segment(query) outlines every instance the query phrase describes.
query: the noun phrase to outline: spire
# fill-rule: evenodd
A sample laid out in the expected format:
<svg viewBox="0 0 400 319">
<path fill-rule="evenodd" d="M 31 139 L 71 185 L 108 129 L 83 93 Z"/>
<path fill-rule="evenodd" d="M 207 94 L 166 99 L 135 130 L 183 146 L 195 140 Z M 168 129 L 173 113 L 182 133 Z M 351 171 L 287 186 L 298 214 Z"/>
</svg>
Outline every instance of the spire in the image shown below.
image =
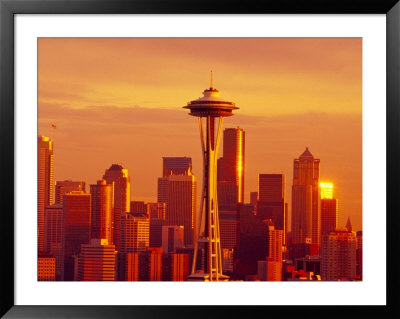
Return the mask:
<svg viewBox="0 0 400 319">
<path fill-rule="evenodd" d="M 306 149 L 303 153 L 303 154 L 300 155 L 300 157 L 313 157 L 313 156 L 309 150 L 307 146 Z"/>
<path fill-rule="evenodd" d="M 346 226 L 347 230 L 351 232 L 352 231 L 352 227 L 349 216 L 346 224 Z"/>
<path fill-rule="evenodd" d="M 211 69 L 210 82 L 210 89 L 213 89 L 213 72 Z"/>
</svg>

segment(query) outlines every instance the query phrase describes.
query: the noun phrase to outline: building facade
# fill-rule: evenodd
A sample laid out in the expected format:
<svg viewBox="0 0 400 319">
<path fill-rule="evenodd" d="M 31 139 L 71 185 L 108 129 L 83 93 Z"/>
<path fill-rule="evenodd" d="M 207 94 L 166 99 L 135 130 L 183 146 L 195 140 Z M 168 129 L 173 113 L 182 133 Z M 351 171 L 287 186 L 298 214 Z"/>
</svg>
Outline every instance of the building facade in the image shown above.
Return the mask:
<svg viewBox="0 0 400 319">
<path fill-rule="evenodd" d="M 38 139 L 38 194 L 38 218 L 37 222 L 38 232 L 38 252 L 44 251 L 44 237 L 45 211 L 45 207 L 54 203 L 54 156 L 53 141 L 48 137 L 43 136 L 39 136 Z"/>
<path fill-rule="evenodd" d="M 319 188 L 320 166 L 320 160 L 315 158 L 310 152 L 307 147 L 304 152 L 298 159 L 294 159 L 293 181 L 292 192 L 292 237 L 296 243 L 310 243 L 320 245 L 320 201 Z"/>
<path fill-rule="evenodd" d="M 99 180 L 96 184 L 90 185 L 91 203 L 91 238 L 96 239 L 106 239 L 110 245 L 113 244 L 113 226 L 114 220 L 113 216 L 114 212 L 113 207 L 114 200 L 113 191 L 113 184 L 106 184 L 106 180 Z"/>
</svg>

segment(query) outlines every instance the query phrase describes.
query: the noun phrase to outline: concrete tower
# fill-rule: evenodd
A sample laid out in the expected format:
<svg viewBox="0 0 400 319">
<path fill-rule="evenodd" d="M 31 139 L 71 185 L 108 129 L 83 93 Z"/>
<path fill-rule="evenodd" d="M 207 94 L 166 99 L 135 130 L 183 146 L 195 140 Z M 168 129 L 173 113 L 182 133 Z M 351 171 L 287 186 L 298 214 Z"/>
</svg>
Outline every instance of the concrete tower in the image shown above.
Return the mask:
<svg viewBox="0 0 400 319">
<path fill-rule="evenodd" d="M 218 151 L 224 117 L 233 115 L 232 111 L 239 108 L 234 103 L 220 98 L 218 90 L 213 87 L 211 74 L 211 79 L 210 88 L 203 92 L 204 96 L 189 102 L 184 108 L 190 109 L 190 115 L 198 117 L 204 168 L 203 175 L 203 187 L 197 226 L 194 256 L 191 274 L 188 279 L 202 281 L 226 281 L 229 277 L 222 274 L 222 264 L 220 238 L 218 209 L 217 194 L 217 161 Z M 204 269 L 200 270 L 198 258 L 199 250 L 204 257 Z M 205 133 L 203 127 L 203 118 L 205 121 Z"/>
</svg>

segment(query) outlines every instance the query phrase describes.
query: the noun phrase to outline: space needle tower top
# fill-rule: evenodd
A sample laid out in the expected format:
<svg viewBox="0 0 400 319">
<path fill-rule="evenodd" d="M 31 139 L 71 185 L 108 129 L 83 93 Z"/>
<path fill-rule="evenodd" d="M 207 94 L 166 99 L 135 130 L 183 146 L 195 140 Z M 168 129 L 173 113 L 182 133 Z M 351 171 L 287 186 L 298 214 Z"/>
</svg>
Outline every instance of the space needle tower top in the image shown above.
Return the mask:
<svg viewBox="0 0 400 319">
<path fill-rule="evenodd" d="M 212 78 L 212 70 L 211 73 L 211 79 L 210 88 L 203 91 L 204 96 L 192 101 L 188 102 L 184 108 L 190 109 L 190 115 L 200 117 L 205 117 L 209 116 L 214 117 L 225 117 L 233 115 L 232 111 L 239 108 L 235 106 L 235 103 L 220 98 L 220 92 L 213 87 Z"/>
</svg>

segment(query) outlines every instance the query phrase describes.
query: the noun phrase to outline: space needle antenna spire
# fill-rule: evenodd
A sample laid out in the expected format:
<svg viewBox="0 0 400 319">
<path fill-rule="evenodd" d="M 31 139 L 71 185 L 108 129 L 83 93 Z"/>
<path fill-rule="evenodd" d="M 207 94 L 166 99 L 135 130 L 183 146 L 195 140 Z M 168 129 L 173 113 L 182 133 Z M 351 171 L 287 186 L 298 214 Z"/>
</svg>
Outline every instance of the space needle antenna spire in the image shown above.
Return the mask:
<svg viewBox="0 0 400 319">
<path fill-rule="evenodd" d="M 213 74 L 211 69 L 210 84 L 210 88 L 205 90 L 202 97 L 189 102 L 183 107 L 190 110 L 189 115 L 198 117 L 199 124 L 201 145 L 203 157 L 203 183 L 202 194 L 199 213 L 196 217 L 195 246 L 191 273 L 187 280 L 196 281 L 226 281 L 230 278 L 222 273 L 222 263 L 219 222 L 217 191 L 217 165 L 219 144 L 222 131 L 223 122 L 223 118 L 233 115 L 232 111 L 238 109 L 233 102 L 227 100 L 220 97 L 219 91 L 213 87 Z"/>
</svg>

